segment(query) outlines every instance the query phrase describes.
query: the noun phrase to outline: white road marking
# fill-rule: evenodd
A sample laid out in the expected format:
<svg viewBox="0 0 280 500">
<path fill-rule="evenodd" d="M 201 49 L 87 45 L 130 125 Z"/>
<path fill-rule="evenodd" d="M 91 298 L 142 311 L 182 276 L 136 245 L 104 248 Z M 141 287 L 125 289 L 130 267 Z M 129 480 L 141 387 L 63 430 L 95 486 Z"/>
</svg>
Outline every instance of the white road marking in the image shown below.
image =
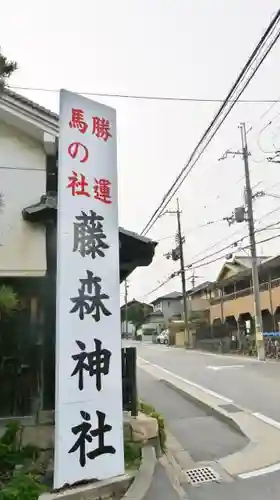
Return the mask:
<svg viewBox="0 0 280 500">
<path fill-rule="evenodd" d="M 276 463 L 276 464 L 257 470 L 252 471 L 247 473 L 243 473 L 237 476 L 240 479 L 248 479 L 256 477 L 265 475 L 271 473 L 275 472 L 280 471 L 280 463 Z"/>
<path fill-rule="evenodd" d="M 264 363 L 263 361 L 259 361 L 257 358 L 240 355 L 218 354 L 220 353 L 207 352 L 199 350 L 186 350 L 182 348 L 178 348 L 171 346 L 164 346 L 170 348 L 170 351 L 180 353 L 184 352 L 187 355 L 195 355 L 210 356 L 218 358 L 228 359 L 237 361 L 238 360 L 242 360 L 242 363 Z M 137 346 L 145 348 L 154 348 L 161 347 L 157 344 L 153 344 L 148 342 L 149 341 L 143 342 L 137 342 Z M 269 364 L 274 363 L 280 363 L 276 360 L 268 360 Z"/>
<path fill-rule="evenodd" d="M 182 377 L 160 366 L 150 362 L 141 357 L 138 356 L 139 361 L 143 363 L 143 364 L 147 364 L 155 368 L 184 383 L 187 384 L 192 387 L 200 390 L 226 403 L 233 403 L 233 400 L 232 400 L 221 395 L 215 392 L 200 385 Z"/>
<path fill-rule="evenodd" d="M 208 365 L 207 368 L 209 369 L 213 369 L 211 370 L 217 371 L 225 369 L 233 369 L 244 368 L 244 365 L 233 365 L 217 366 L 212 366 Z"/>
<path fill-rule="evenodd" d="M 280 430 L 280 422 L 277 421 L 260 413 L 256 412 L 251 414 L 253 415 L 253 416 L 262 421 Z"/>
<path fill-rule="evenodd" d="M 170 371 L 160 366 L 150 362 L 141 357 L 138 356 L 139 366 L 149 365 L 167 374 L 172 377 L 181 381 L 187 384 L 221 400 L 227 403 L 233 403 L 233 401 L 213 391 L 173 373 Z M 237 477 L 240 479 L 248 479 L 268 474 L 275 472 L 280 471 L 280 463 L 276 463 L 276 464 L 263 468 L 246 473 L 239 474 Z M 280 430 L 280 423 L 260 413 L 256 412 L 251 414 L 251 415 L 276 428 Z"/>
</svg>

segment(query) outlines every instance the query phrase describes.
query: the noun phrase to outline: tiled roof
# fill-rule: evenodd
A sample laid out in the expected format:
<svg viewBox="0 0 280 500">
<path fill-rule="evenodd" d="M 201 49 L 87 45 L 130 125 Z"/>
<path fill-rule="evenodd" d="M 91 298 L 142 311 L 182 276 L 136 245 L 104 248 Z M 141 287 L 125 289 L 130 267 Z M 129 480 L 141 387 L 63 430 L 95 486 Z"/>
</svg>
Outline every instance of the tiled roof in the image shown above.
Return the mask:
<svg viewBox="0 0 280 500">
<path fill-rule="evenodd" d="M 13 91 L 9 88 L 5 87 L 4 93 L 14 99 L 21 103 L 30 107 L 33 109 L 45 114 L 54 119 L 59 120 L 59 115 L 50 110 L 19 94 Z"/>
<path fill-rule="evenodd" d="M 170 293 L 169 293 L 163 296 L 158 297 L 150 303 L 152 303 L 153 304 L 160 301 L 165 300 L 171 300 L 178 299 L 182 298 L 182 293 L 175 291 Z"/>
<path fill-rule="evenodd" d="M 211 283 L 210 281 L 206 281 L 202 283 L 187 291 L 187 295 L 192 295 L 198 293 L 198 292 L 203 290 L 207 288 Z"/>
<path fill-rule="evenodd" d="M 246 268 L 252 268 L 252 258 L 249 256 L 239 256 L 237 254 L 234 258 L 232 263 L 235 264 L 235 263 L 240 264 Z M 258 256 L 257 259 L 257 264 L 259 265 L 261 264 L 268 259 L 272 258 L 271 257 L 265 256 Z"/>
</svg>

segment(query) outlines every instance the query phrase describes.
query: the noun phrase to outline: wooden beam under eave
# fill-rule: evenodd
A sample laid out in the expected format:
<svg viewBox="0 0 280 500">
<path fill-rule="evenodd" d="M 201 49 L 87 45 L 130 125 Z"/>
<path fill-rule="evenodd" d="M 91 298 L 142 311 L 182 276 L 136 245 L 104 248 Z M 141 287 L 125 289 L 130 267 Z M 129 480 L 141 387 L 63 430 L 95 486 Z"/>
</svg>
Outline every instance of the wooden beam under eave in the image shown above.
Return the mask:
<svg viewBox="0 0 280 500">
<path fill-rule="evenodd" d="M 54 136 L 48 133 L 44 132 L 43 136 L 44 146 L 45 151 L 48 156 L 55 156 L 57 152 L 57 138 Z"/>
</svg>

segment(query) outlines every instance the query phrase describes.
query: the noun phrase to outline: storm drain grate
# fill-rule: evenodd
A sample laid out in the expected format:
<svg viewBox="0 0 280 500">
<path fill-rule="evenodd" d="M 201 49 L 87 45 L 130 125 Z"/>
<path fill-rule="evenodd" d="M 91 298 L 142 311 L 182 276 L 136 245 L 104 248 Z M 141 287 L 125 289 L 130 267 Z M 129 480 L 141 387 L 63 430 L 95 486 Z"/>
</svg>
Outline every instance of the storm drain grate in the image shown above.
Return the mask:
<svg viewBox="0 0 280 500">
<path fill-rule="evenodd" d="M 190 483 L 190 484 L 194 485 L 206 483 L 211 482 L 215 482 L 220 481 L 220 477 L 219 476 L 212 468 L 208 467 L 200 467 L 202 468 L 197 468 L 191 469 L 186 471 L 186 474 Z"/>
</svg>

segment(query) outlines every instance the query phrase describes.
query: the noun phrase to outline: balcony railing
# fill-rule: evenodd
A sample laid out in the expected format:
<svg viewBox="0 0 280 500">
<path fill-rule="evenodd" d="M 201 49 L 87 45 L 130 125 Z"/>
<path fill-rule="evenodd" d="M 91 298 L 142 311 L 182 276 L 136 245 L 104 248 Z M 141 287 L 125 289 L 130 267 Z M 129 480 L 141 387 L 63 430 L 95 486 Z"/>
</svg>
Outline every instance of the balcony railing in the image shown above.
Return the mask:
<svg viewBox="0 0 280 500">
<path fill-rule="evenodd" d="M 222 302 L 239 299 L 238 298 L 250 295 L 254 292 L 253 291 L 252 287 L 248 287 L 241 290 L 238 290 L 230 294 L 225 294 L 218 297 L 212 298 L 210 300 L 210 305 L 213 305 L 218 304 Z M 265 291 L 269 289 L 269 285 L 273 288 L 280 286 L 280 278 L 276 278 L 276 279 L 271 280 L 271 282 L 267 282 L 263 283 L 260 284 L 260 290 L 261 292 Z"/>
</svg>

